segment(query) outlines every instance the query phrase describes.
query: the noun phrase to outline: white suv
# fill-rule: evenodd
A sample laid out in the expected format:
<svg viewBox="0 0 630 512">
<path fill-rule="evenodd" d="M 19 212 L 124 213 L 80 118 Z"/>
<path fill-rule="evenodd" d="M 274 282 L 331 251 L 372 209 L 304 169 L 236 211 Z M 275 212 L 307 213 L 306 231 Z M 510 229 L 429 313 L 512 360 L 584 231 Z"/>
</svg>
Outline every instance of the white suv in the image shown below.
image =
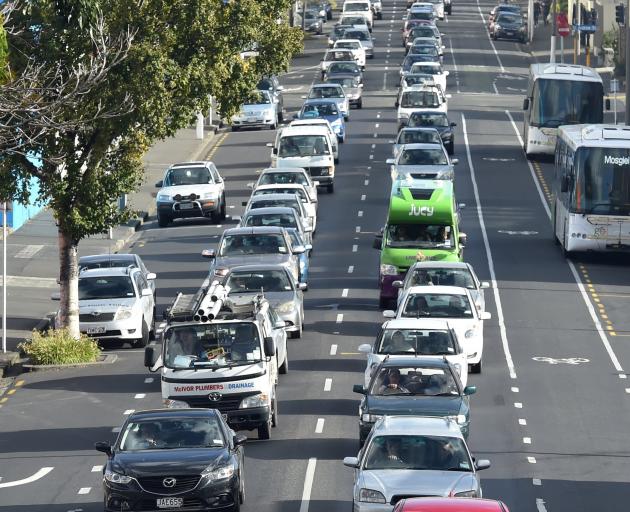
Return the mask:
<svg viewBox="0 0 630 512">
<path fill-rule="evenodd" d="M 154 330 L 155 304 L 153 293 L 141 270 L 133 266 L 123 268 L 117 267 L 80 270 L 79 279 L 79 293 L 80 331 L 99 340 L 109 340 L 130 341 L 134 346 L 142 347 L 147 345 L 150 335 Z"/>
<path fill-rule="evenodd" d="M 165 227 L 176 218 L 210 217 L 216 224 L 226 217 L 225 191 L 224 182 L 215 165 L 209 161 L 196 161 L 192 162 L 174 164 L 167 169 L 163 180 L 158 181 L 155 186 L 159 189 L 157 196 L 157 219 L 159 227 Z"/>
</svg>

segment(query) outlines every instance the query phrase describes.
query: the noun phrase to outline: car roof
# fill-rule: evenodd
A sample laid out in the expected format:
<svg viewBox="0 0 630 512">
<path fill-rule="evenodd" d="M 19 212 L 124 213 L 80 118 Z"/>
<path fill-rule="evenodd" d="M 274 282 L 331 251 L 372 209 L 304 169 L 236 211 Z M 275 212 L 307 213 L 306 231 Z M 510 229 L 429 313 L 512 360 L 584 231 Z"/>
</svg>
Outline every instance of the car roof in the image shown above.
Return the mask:
<svg viewBox="0 0 630 512">
<path fill-rule="evenodd" d="M 311 85 L 311 89 L 321 88 L 328 87 L 333 87 L 337 88 L 338 87 L 342 87 L 338 84 L 331 83 L 325 82 L 321 83 L 319 83 Z M 335 63 L 346 63 L 350 62 L 354 64 L 356 64 L 356 62 L 352 61 L 335 61 Z"/>
<path fill-rule="evenodd" d="M 395 359 L 386 359 L 380 364 L 384 367 L 398 367 L 409 366 L 413 367 L 418 366 L 428 366 L 438 368 L 446 368 L 451 367 L 446 359 L 441 359 L 434 356 L 410 356 L 406 355 L 402 356 L 397 355 Z"/>
<path fill-rule="evenodd" d="M 429 149 L 443 149 L 443 145 L 440 141 L 440 143 L 413 143 L 403 144 L 403 150 Z"/>
<path fill-rule="evenodd" d="M 354 79 L 356 78 L 354 74 L 350 73 L 336 73 L 335 76 L 335 78 L 349 78 Z M 326 81 L 328 82 L 324 82 L 324 84 L 330 82 Z M 336 84 L 334 85 L 338 85 L 340 84 Z"/>
<path fill-rule="evenodd" d="M 190 161 L 188 162 L 182 162 L 173 164 L 169 166 L 169 170 L 170 169 L 181 167 L 207 167 L 212 164 L 214 163 L 210 161 Z"/>
<path fill-rule="evenodd" d="M 129 419 L 154 420 L 177 417 L 185 418 L 215 416 L 219 416 L 217 410 L 205 408 L 166 408 L 164 409 L 157 409 L 137 411 L 134 412 L 129 415 Z"/>
<path fill-rule="evenodd" d="M 426 286 L 413 286 L 407 289 L 407 295 L 420 294 L 441 294 L 464 295 L 468 295 L 467 289 L 460 287 L 453 286 L 433 285 Z"/>
<path fill-rule="evenodd" d="M 437 62 L 429 61 L 417 61 L 419 62 L 415 62 L 412 66 L 417 64 L 418 65 L 426 65 L 434 67 L 441 67 L 441 63 Z"/>
<path fill-rule="evenodd" d="M 129 276 L 132 271 L 139 271 L 135 265 L 130 265 L 130 267 L 112 267 L 89 269 L 85 269 L 80 271 L 79 278 L 105 277 L 108 276 Z"/>
<path fill-rule="evenodd" d="M 303 104 L 303 106 L 305 105 L 318 104 L 332 104 L 336 106 L 337 102 L 333 99 L 327 98 L 309 98 L 311 99 L 306 99 Z M 338 84 L 333 84 L 336 85 L 340 85 Z"/>
<path fill-rule="evenodd" d="M 259 175 L 270 173 L 299 173 L 308 175 L 305 169 L 300 167 L 270 167 L 261 170 Z"/>
<path fill-rule="evenodd" d="M 266 184 L 257 186 L 254 192 L 257 190 L 267 190 L 276 188 L 299 189 L 304 190 L 305 188 L 304 184 L 290 183 L 284 184 L 278 183 L 273 184 Z M 268 195 L 276 195 L 274 194 L 265 194 Z M 284 195 L 283 193 L 279 195 Z"/>
<path fill-rule="evenodd" d="M 338 39 L 335 43 L 335 45 L 339 43 L 348 42 L 355 42 L 360 44 L 362 40 L 350 38 L 341 38 L 343 39 Z M 338 48 L 333 48 L 336 49 Z"/>
<path fill-rule="evenodd" d="M 240 272 L 249 272 L 267 270 L 279 270 L 283 271 L 288 272 L 288 269 L 284 266 L 280 264 L 271 264 L 262 263 L 258 264 L 239 265 L 228 268 L 230 269 L 226 277 L 233 273 Z"/>
<path fill-rule="evenodd" d="M 223 233 L 223 235 L 243 235 L 266 234 L 279 234 L 284 232 L 284 228 L 277 226 L 256 226 L 254 227 L 239 227 L 226 229 Z"/>
<path fill-rule="evenodd" d="M 96 263 L 112 261 L 128 261 L 132 264 L 135 264 L 138 256 L 136 254 L 126 253 L 115 253 L 112 254 L 86 255 L 79 258 L 79 264 L 84 263 Z"/>
<path fill-rule="evenodd" d="M 413 111 L 410 115 L 410 116 L 416 114 L 429 114 L 438 115 L 443 117 L 447 117 L 447 115 L 445 112 L 436 110 L 437 109 L 418 109 Z"/>
<path fill-rule="evenodd" d="M 375 436 L 380 434 L 393 435 L 418 435 L 439 436 L 456 437 L 462 439 L 464 438 L 458 425 L 454 422 L 445 418 L 435 417 L 407 416 L 385 416 L 374 425 L 373 430 Z"/>
<path fill-rule="evenodd" d="M 290 125 L 287 127 L 283 128 L 279 138 L 281 138 L 294 135 L 298 136 L 303 135 L 328 135 L 330 132 L 328 128 L 324 126 L 312 125 L 300 125 L 296 126 Z"/>
<path fill-rule="evenodd" d="M 288 198 L 294 199 L 294 197 L 297 201 L 301 201 L 297 194 L 298 193 L 276 193 L 272 194 L 264 194 L 252 195 L 250 198 L 250 202 L 255 202 L 260 201 L 264 199 L 290 199 Z M 256 188 L 259 189 L 265 185 L 262 185 Z"/>
<path fill-rule="evenodd" d="M 422 318 L 407 318 L 393 319 L 386 322 L 382 325 L 382 329 L 416 329 L 439 330 L 449 330 L 450 327 L 447 319 L 439 319 L 420 317 Z"/>
<path fill-rule="evenodd" d="M 294 208 L 290 207 L 285 207 L 275 206 L 273 207 L 268 207 L 252 209 L 249 210 L 243 214 L 243 217 L 258 216 L 268 214 L 280 214 L 278 213 L 294 214 L 296 213 Z"/>
<path fill-rule="evenodd" d="M 441 497 L 414 497 L 405 499 L 401 511 L 408 512 L 504 512 L 507 510 L 502 502 L 494 500 L 475 498 Z"/>
<path fill-rule="evenodd" d="M 434 127 L 426 126 L 410 127 L 406 126 L 401 129 L 399 133 L 402 132 L 415 131 L 420 132 L 424 131 L 425 132 L 434 132 L 438 134 L 439 136 L 439 131 Z"/>
<path fill-rule="evenodd" d="M 441 261 L 432 260 L 430 261 L 417 262 L 412 265 L 409 270 L 414 270 L 418 268 L 450 268 L 469 269 L 469 264 L 465 262 Z"/>
</svg>

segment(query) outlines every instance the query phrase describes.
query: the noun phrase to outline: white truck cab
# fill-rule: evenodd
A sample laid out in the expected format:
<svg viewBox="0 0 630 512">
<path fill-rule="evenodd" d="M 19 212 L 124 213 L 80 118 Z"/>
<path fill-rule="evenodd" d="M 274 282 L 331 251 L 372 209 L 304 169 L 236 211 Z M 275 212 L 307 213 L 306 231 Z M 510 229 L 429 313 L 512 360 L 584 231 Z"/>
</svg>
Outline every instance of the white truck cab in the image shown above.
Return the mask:
<svg viewBox="0 0 630 512">
<path fill-rule="evenodd" d="M 250 303 L 236 305 L 227 298 L 227 290 L 216 281 L 192 295 L 179 294 L 164 315 L 168 323 L 161 335 L 161 345 L 149 346 L 145 348 L 145 365 L 152 371 L 160 371 L 162 396 L 166 407 L 203 407 L 219 409 L 233 430 L 257 430 L 260 439 L 269 439 L 277 420 L 276 387 L 279 373 L 286 373 L 288 365 L 285 324 L 275 313 L 262 295 L 256 296 Z"/>
</svg>

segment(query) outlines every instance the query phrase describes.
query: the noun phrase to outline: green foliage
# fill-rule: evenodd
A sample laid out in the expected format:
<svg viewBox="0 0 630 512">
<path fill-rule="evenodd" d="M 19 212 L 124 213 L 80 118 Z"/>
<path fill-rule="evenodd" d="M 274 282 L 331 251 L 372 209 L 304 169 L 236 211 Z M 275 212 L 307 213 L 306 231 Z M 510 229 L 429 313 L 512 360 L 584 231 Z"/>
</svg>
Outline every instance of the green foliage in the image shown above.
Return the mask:
<svg viewBox="0 0 630 512">
<path fill-rule="evenodd" d="M 8 45 L 5 31 L 3 25 L 3 18 L 0 14 L 0 84 L 4 83 L 8 76 Z"/>
<path fill-rule="evenodd" d="M 43 334 L 36 331 L 33 332 L 32 340 L 21 343 L 18 348 L 31 358 L 34 364 L 48 365 L 90 363 L 96 361 L 101 352 L 96 342 L 85 335 L 81 335 L 78 339 L 73 337 L 66 328 L 65 329 L 51 330 Z"/>
</svg>

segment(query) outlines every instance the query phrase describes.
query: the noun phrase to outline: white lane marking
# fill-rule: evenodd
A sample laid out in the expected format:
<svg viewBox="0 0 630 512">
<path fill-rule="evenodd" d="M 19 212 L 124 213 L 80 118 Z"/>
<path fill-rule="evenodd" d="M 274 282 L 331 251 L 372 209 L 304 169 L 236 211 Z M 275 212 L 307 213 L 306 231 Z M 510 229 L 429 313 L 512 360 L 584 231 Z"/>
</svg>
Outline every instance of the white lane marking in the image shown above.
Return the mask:
<svg viewBox="0 0 630 512">
<path fill-rule="evenodd" d="M 467 130 L 465 115 L 462 112 L 462 126 L 467 156 L 477 209 L 478 219 L 480 226 L 489 268 L 491 280 L 498 320 L 499 328 L 504 354 L 509 372 L 510 378 L 515 379 L 517 377 L 508 341 L 501 300 L 497 283 L 492 254 L 485 225 L 476 178 L 470 147 Z"/>
<path fill-rule="evenodd" d="M 304 482 L 302 497 L 299 512 L 308 512 L 310 500 L 316 465 L 317 459 L 315 458 L 310 458 L 308 462 Z"/>
<path fill-rule="evenodd" d="M 111 430 L 112 433 L 119 433 L 121 431 L 121 427 L 113 427 Z"/>
<path fill-rule="evenodd" d="M 363 217 L 363 211 L 358 211 L 358 217 Z"/>
<path fill-rule="evenodd" d="M 129 410 L 125 410 L 123 414 L 126 416 L 131 414 L 136 411 L 133 409 L 127 409 Z"/>
<path fill-rule="evenodd" d="M 350 265 L 348 268 L 348 272 L 349 274 L 353 273 L 354 269 L 354 266 Z"/>
<path fill-rule="evenodd" d="M 454 70 L 456 77 L 456 86 L 457 88 L 455 92 L 460 93 L 459 83 L 458 74 L 458 70 L 456 62 L 455 55 L 453 49 L 452 43 L 449 39 L 449 44 L 452 57 L 452 59 Z"/>
<path fill-rule="evenodd" d="M 499 55 L 487 29 L 485 29 L 485 19 L 480 6 L 479 0 L 477 0 L 477 5 L 480 17 L 481 17 L 484 28 L 489 41 L 494 53 L 496 57 L 502 73 L 505 73 L 505 69 L 503 65 Z"/>
<path fill-rule="evenodd" d="M 344 298 L 346 298 L 348 295 L 349 289 L 345 288 L 342 291 L 342 295 L 340 295 Z"/>
<path fill-rule="evenodd" d="M 518 421 L 519 424 L 526 427 L 527 423 L 526 419 L 524 419 L 520 418 Z"/>
<path fill-rule="evenodd" d="M 373 143 L 371 146 L 371 149 L 375 149 L 376 145 L 376 144 Z"/>
<path fill-rule="evenodd" d="M 52 471 L 55 467 L 43 467 L 31 476 L 20 480 L 5 482 L 0 483 L 0 488 L 5 488 L 18 486 L 34 482 L 42 478 Z"/>
<path fill-rule="evenodd" d="M 320 434 L 322 433 L 324 428 L 325 420 L 324 418 L 318 418 L 316 423 L 315 432 L 316 434 Z"/>
<path fill-rule="evenodd" d="M 362 196 L 361 194 L 361 199 L 359 200 L 364 201 L 366 200 L 366 196 L 364 193 Z"/>
<path fill-rule="evenodd" d="M 373 160 L 374 156 L 375 155 L 371 154 L 369 156 L 369 160 Z"/>
<path fill-rule="evenodd" d="M 536 505 L 538 512 L 547 512 L 547 509 L 546 509 L 544 500 L 541 498 L 536 498 Z"/>
<path fill-rule="evenodd" d="M 378 119 L 380 119 L 381 115 L 382 114 L 377 114 L 376 117 Z"/>
<path fill-rule="evenodd" d="M 368 186 L 369 184 L 369 180 L 367 179 L 365 180 L 364 181 L 364 186 Z"/>
<path fill-rule="evenodd" d="M 630 394 L 630 388 L 625 388 L 625 392 L 629 394 Z"/>
<path fill-rule="evenodd" d="M 492 84 L 495 94 L 498 95 L 499 93 L 495 82 L 493 80 Z"/>
<path fill-rule="evenodd" d="M 146 394 L 142 393 L 139 393 L 134 396 L 135 399 L 141 399 L 145 398 Z"/>
<path fill-rule="evenodd" d="M 535 478 L 532 479 L 532 484 L 535 486 L 541 486 L 542 484 L 541 479 Z"/>
<path fill-rule="evenodd" d="M 90 493 L 91 489 L 91 487 L 83 487 L 78 490 L 77 494 L 81 495 L 85 495 Z"/>
<path fill-rule="evenodd" d="M 377 130 L 380 126 L 380 124 L 379 123 L 375 123 L 375 127 Z"/>
<path fill-rule="evenodd" d="M 523 404 L 519 402 L 515 402 L 514 405 L 515 409 L 516 408 L 522 409 L 523 408 Z"/>
<path fill-rule="evenodd" d="M 532 442 L 530 437 L 523 437 L 523 443 L 526 444 L 531 444 L 531 442 Z"/>
<path fill-rule="evenodd" d="M 330 355 L 335 355 L 337 354 L 337 350 L 338 346 L 336 344 L 332 344 L 330 350 Z"/>
<path fill-rule="evenodd" d="M 331 391 L 332 383 L 332 378 L 326 378 L 325 380 L 324 387 L 324 391 L 326 392 Z"/>
<path fill-rule="evenodd" d="M 376 134 L 375 132 L 373 135 L 373 138 L 377 138 L 378 136 L 377 132 Z"/>
<path fill-rule="evenodd" d="M 528 462 L 532 464 L 536 464 L 536 458 L 532 456 L 528 456 L 527 459 Z"/>
<path fill-rule="evenodd" d="M 30 259 L 44 247 L 44 245 L 28 245 L 15 254 L 14 258 L 26 259 Z"/>
<path fill-rule="evenodd" d="M 356 244 L 352 246 L 352 252 L 355 253 L 358 251 L 358 244 L 357 246 Z"/>
<path fill-rule="evenodd" d="M 511 387 L 511 391 L 515 393 L 518 393 L 520 391 L 518 387 Z"/>
<path fill-rule="evenodd" d="M 570 269 L 585 304 L 598 333 L 601 341 L 615 369 L 619 374 L 619 378 L 625 378 L 624 371 L 613 349 L 597 315 L 594 307 L 586 291 L 573 262 L 567 259 L 567 263 Z M 530 174 L 538 191 L 540 199 L 547 215 L 551 220 L 551 212 L 539 182 L 534 171 L 532 163 L 528 160 L 527 162 L 530 170 Z M 505 112 L 510 121 L 521 146 L 523 146 L 523 140 L 521 136 L 510 112 L 506 110 Z M 624 377 L 620 376 L 624 373 Z"/>
<path fill-rule="evenodd" d="M 345 316 L 341 313 L 338 313 L 336 317 L 336 323 L 338 324 L 343 322 L 343 316 Z"/>
<path fill-rule="evenodd" d="M 147 377 L 149 378 L 145 378 L 144 383 L 152 383 L 154 382 L 154 378 L 152 377 Z"/>
<path fill-rule="evenodd" d="M 96 465 L 92 467 L 91 472 L 101 472 L 103 468 L 103 466 L 101 465 Z"/>
<path fill-rule="evenodd" d="M 626 374 L 619 374 L 619 378 L 621 379 L 625 379 L 627 378 Z"/>
<path fill-rule="evenodd" d="M 356 226 L 355 228 L 355 232 L 358 233 L 362 232 L 361 231 L 361 226 Z"/>
</svg>

